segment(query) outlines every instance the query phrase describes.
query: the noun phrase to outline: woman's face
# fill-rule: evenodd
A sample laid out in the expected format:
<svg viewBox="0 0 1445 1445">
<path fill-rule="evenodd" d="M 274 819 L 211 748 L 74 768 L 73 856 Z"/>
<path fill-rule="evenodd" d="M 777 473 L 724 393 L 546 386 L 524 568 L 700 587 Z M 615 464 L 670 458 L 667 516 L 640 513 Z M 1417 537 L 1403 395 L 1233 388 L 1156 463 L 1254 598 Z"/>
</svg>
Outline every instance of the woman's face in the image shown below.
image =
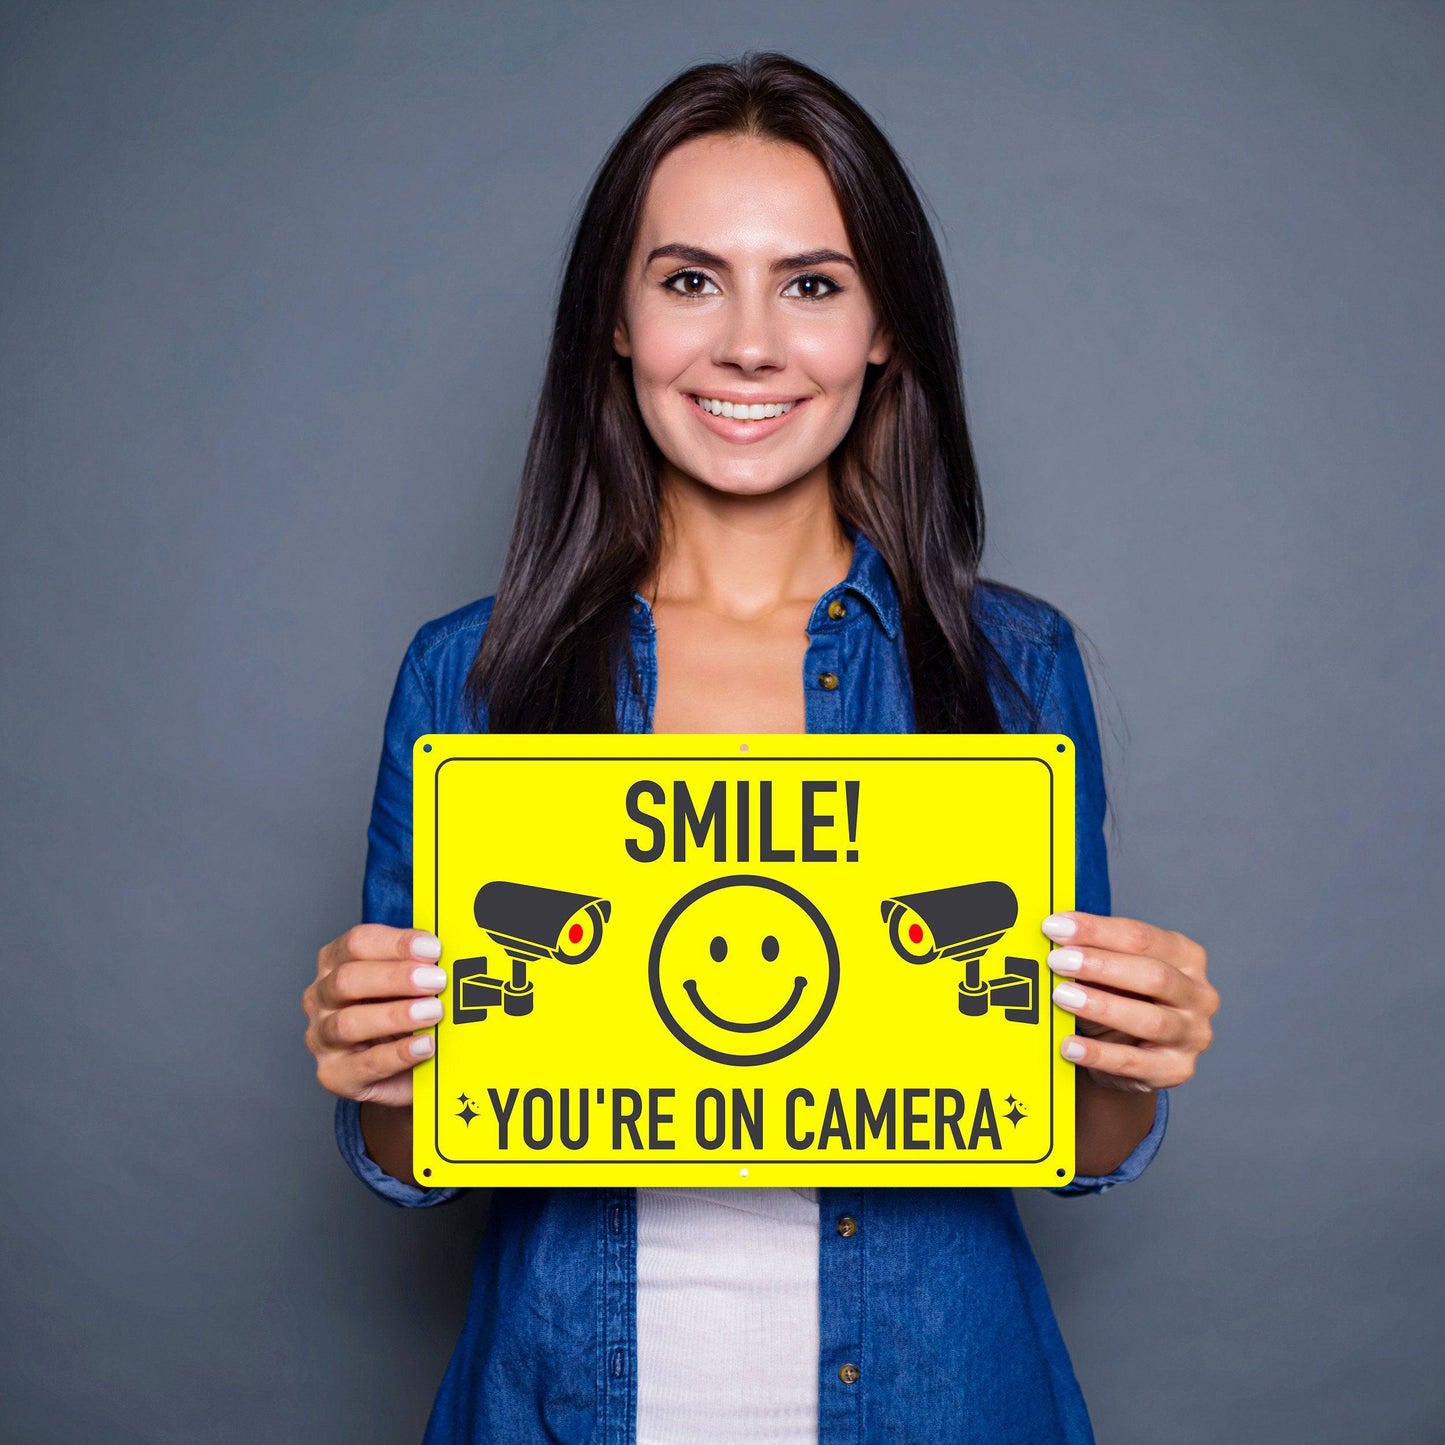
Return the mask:
<svg viewBox="0 0 1445 1445">
<path fill-rule="evenodd" d="M 849 430 L 869 363 L 885 362 L 889 346 L 853 262 L 841 212 L 821 164 L 799 146 L 736 136 L 703 136 L 676 147 L 660 162 L 647 193 L 614 339 L 616 352 L 630 358 L 639 409 L 669 471 L 718 491 L 738 495 L 763 495 L 826 471 L 827 459 Z M 765 405 L 778 415 L 759 420 L 720 415 L 721 406 Z"/>
</svg>

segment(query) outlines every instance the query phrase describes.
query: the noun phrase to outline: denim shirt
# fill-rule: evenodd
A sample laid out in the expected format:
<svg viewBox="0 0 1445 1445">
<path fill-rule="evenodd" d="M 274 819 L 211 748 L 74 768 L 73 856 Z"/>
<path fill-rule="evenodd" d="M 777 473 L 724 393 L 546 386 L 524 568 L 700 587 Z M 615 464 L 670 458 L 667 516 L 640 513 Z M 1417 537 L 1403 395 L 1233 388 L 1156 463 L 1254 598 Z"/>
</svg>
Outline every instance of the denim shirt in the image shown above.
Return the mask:
<svg viewBox="0 0 1445 1445">
<path fill-rule="evenodd" d="M 819 1445 L 882 1441 L 990 1445 L 1092 1441 L 1088 1413 L 1010 1190 L 1000 1187 L 819 1187 Z M 467 1318 L 429 1418 L 426 1445 L 541 1441 L 634 1445 L 637 1389 L 635 1192 L 625 1188 L 506 1188 L 496 1190 L 477 1256 Z M 492 608 L 489 597 L 423 626 L 403 660 L 390 706 L 368 838 L 363 921 L 411 925 L 411 750 L 419 734 L 473 731 L 461 701 L 462 687 Z M 848 576 L 820 597 L 811 614 L 802 678 L 808 732 L 912 732 L 912 706 L 897 594 L 880 553 L 858 532 Z M 1073 629 L 1059 612 L 1024 594 L 982 582 L 974 592 L 974 616 L 1035 706 L 1038 731 L 1068 735 L 1076 747 L 1076 904 L 1083 911 L 1109 913 L 1103 774 L 1092 701 Z M 338 1101 L 335 1133 L 352 1171 L 397 1206 L 424 1207 L 450 1201 L 460 1190 L 408 1186 L 383 1173 L 364 1151 L 357 1104 Z M 656 686 L 655 628 L 648 602 L 636 596 L 631 619 L 632 657 L 642 683 L 642 699 L 619 678 L 616 716 L 620 732 L 648 733 Z M 1096 1193 L 1138 1177 L 1157 1151 L 1168 1119 L 1168 1094 L 1160 1090 L 1153 1128 L 1115 1172 L 1102 1177 L 1078 1176 L 1055 1194 Z M 1016 699 L 994 687 L 1004 731 L 1032 730 Z"/>
</svg>

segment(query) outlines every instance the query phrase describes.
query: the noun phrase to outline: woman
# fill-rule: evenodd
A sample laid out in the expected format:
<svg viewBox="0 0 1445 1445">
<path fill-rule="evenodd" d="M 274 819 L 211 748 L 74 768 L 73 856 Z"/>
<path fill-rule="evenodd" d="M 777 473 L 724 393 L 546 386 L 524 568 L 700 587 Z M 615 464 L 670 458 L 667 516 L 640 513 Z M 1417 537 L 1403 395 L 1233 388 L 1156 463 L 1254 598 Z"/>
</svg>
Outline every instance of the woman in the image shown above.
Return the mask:
<svg viewBox="0 0 1445 1445">
<path fill-rule="evenodd" d="M 1059 1193 L 1095 1192 L 1138 1175 L 1159 1146 L 1170 1088 L 1190 1077 L 1217 1004 L 1201 947 L 1179 934 L 1108 915 L 1103 783 L 1092 707 L 1072 629 L 1048 604 L 977 578 L 983 519 L 963 407 L 952 310 L 941 262 L 917 197 L 891 147 L 856 103 L 824 78 L 781 55 L 689 69 L 652 98 L 616 143 L 593 184 L 566 267 L 544 387 L 499 593 L 423 627 L 407 653 L 392 701 L 369 837 L 364 923 L 323 947 L 306 1003 L 319 1080 L 338 1097 L 338 1140 L 353 1169 L 385 1198 L 411 1206 L 441 1203 L 457 1191 L 418 1188 L 410 1172 L 410 1068 L 433 1047 L 423 1028 L 441 1015 L 440 941 L 410 928 L 410 748 L 417 734 L 466 730 L 686 732 L 1056 731 L 1075 738 L 1079 771 L 1077 911 L 1044 921 L 1062 983 L 1054 996 L 1081 1021 L 1061 1047 L 1078 1064 L 1077 1179 Z M 1086 1411 L 1009 1190 L 824 1188 L 819 1190 L 498 1190 L 480 1248 L 469 1316 L 431 1417 L 428 1441 L 1077 1441 L 1092 1438 Z"/>
</svg>

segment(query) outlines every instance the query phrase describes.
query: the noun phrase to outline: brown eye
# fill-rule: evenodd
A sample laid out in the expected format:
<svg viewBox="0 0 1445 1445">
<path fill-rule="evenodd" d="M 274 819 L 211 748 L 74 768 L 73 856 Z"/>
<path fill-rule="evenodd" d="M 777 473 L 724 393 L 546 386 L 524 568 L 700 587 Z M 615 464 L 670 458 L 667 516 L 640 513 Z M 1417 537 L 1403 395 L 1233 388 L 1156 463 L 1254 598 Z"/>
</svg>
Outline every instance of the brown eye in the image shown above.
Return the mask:
<svg viewBox="0 0 1445 1445">
<path fill-rule="evenodd" d="M 795 279 L 784 293 L 785 296 L 794 293 L 794 288 L 802 287 L 806 289 L 799 294 L 799 299 L 820 300 L 844 288 L 822 274 L 809 273 Z M 820 292 L 820 286 L 828 289 Z"/>
<path fill-rule="evenodd" d="M 665 288 L 689 297 L 699 297 L 709 294 L 704 288 L 714 285 L 705 273 L 690 269 L 677 272 L 670 276 L 662 283 Z"/>
</svg>

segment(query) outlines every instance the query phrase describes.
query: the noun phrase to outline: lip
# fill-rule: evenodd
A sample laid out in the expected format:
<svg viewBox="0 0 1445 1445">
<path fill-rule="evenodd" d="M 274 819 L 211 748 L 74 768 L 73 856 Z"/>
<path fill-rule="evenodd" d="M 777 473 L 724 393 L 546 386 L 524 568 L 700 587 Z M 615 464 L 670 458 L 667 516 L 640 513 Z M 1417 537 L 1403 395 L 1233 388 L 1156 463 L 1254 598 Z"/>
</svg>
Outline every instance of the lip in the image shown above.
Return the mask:
<svg viewBox="0 0 1445 1445">
<path fill-rule="evenodd" d="M 794 417 L 807 405 L 809 399 L 783 396 L 768 397 L 708 393 L 709 399 L 760 404 L 795 402 L 790 410 L 778 416 L 754 421 L 745 421 L 714 415 L 698 405 L 698 394 L 686 393 L 689 407 L 704 426 L 720 437 L 734 443 L 748 444 L 771 436 Z"/>
<path fill-rule="evenodd" d="M 726 1019 L 718 1015 L 703 1002 L 696 981 L 692 979 L 684 980 L 684 989 L 696 1009 L 703 1017 L 716 1026 L 735 1032 L 748 1033 L 765 1031 L 786 1018 L 793 1010 L 801 998 L 807 981 L 803 976 L 796 976 L 791 994 L 781 1008 L 770 1017 L 758 1022 L 738 1022 Z"/>
</svg>

